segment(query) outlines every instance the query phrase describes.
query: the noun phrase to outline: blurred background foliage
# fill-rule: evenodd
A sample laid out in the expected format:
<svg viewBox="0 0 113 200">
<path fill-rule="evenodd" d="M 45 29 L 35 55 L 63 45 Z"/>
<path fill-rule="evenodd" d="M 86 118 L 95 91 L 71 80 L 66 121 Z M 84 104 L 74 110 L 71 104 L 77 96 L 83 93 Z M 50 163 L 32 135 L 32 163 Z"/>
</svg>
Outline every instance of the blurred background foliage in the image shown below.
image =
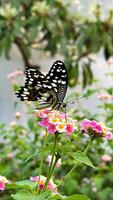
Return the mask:
<svg viewBox="0 0 113 200">
<path fill-rule="evenodd" d="M 44 54 L 47 53 L 51 56 L 58 54 L 62 55 L 65 63 L 66 63 L 69 75 L 69 86 L 71 87 L 76 85 L 80 80 L 80 74 L 82 74 L 82 86 L 83 88 L 92 83 L 93 77 L 93 73 L 91 69 L 91 65 L 94 60 L 93 55 L 98 53 L 102 48 L 104 52 L 104 56 L 106 60 L 113 54 L 113 11 L 109 9 L 108 15 L 103 18 L 102 15 L 101 6 L 98 4 L 93 7 L 92 12 L 93 16 L 91 18 L 76 12 L 76 8 L 73 8 L 73 1 L 71 0 L 61 1 L 63 0 L 43 0 L 39 1 L 35 0 L 10 0 L 10 2 L 6 0 L 0 0 L 0 55 L 5 55 L 9 60 L 10 56 L 10 52 L 13 44 L 15 44 L 19 50 L 25 64 L 23 65 L 40 67 L 37 59 L 37 63 L 31 63 L 32 49 L 36 50 L 37 52 L 40 51 Z"/>
</svg>

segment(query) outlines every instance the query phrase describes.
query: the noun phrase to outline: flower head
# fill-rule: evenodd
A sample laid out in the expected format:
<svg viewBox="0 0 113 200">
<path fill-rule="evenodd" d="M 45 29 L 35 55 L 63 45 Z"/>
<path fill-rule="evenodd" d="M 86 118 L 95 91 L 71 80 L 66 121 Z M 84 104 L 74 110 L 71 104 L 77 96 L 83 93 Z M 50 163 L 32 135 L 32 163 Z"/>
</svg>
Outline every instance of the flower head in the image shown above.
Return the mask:
<svg viewBox="0 0 113 200">
<path fill-rule="evenodd" d="M 97 98 L 101 100 L 108 100 L 112 99 L 111 95 L 107 93 L 103 93 L 97 96 Z"/>
<path fill-rule="evenodd" d="M 46 177 L 45 177 L 41 175 L 39 180 L 39 176 L 31 177 L 30 178 L 31 181 L 36 182 L 38 183 L 39 181 L 39 183 L 38 187 L 41 191 L 42 190 L 46 181 Z M 52 191 L 55 190 L 56 192 L 56 183 L 55 185 L 53 181 L 51 178 L 48 184 L 47 189 Z"/>
<path fill-rule="evenodd" d="M 67 124 L 66 127 L 66 131 L 67 135 L 70 135 L 74 132 L 74 128 L 72 124 Z"/>
<path fill-rule="evenodd" d="M 64 123 L 60 122 L 59 122 L 56 127 L 59 133 L 66 132 L 66 123 L 62 122 Z"/>
<path fill-rule="evenodd" d="M 102 161 L 105 162 L 111 162 L 112 161 L 112 157 L 110 155 L 106 154 L 104 154 L 101 158 Z"/>
<path fill-rule="evenodd" d="M 23 75 L 23 71 L 21 70 L 17 70 L 13 72 L 12 72 L 7 75 L 7 78 L 11 80 L 15 78 L 17 76 Z"/>
<path fill-rule="evenodd" d="M 92 138 L 103 137 L 109 140 L 113 139 L 112 138 L 112 133 L 111 133 L 109 128 L 105 126 L 102 122 L 98 122 L 94 120 L 88 120 L 87 119 L 83 120 L 80 124 L 80 126 L 82 133 L 85 133 L 91 136 Z"/>
<path fill-rule="evenodd" d="M 16 112 L 15 115 L 16 119 L 20 119 L 22 115 L 20 112 Z"/>
<path fill-rule="evenodd" d="M 10 182 L 5 176 L 1 176 L 0 174 L 0 191 L 6 190 L 5 189 L 5 184 L 11 183 Z"/>
<path fill-rule="evenodd" d="M 77 131 L 76 121 L 66 117 L 64 113 L 60 111 L 52 111 L 48 109 L 42 109 L 44 110 L 40 110 L 34 113 L 34 117 L 35 116 L 41 119 L 41 121 L 37 123 L 41 126 L 44 127 L 45 127 L 50 134 L 53 134 L 57 132 L 61 133 L 65 133 L 64 132 L 68 135 L 69 135 L 73 134 L 76 129 Z"/>
</svg>

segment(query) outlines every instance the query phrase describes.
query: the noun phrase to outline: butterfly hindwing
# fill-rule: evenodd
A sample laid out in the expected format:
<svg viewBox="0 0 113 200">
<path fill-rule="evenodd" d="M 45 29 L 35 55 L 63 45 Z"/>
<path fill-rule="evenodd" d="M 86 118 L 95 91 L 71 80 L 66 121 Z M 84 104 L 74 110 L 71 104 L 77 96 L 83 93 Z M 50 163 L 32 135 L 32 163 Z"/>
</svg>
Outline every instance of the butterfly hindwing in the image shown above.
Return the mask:
<svg viewBox="0 0 113 200">
<path fill-rule="evenodd" d="M 57 62 L 54 62 L 51 68 L 46 76 L 46 79 L 49 80 L 49 81 L 54 88 L 57 94 L 59 101 L 60 102 L 62 102 L 65 96 L 67 90 L 67 86 L 68 78 L 67 70 L 63 62 L 59 60 L 55 61 Z"/>
<path fill-rule="evenodd" d="M 51 106 L 52 102 L 55 103 L 57 102 L 57 96 L 55 91 L 53 87 L 43 74 L 41 72 L 34 68 L 29 68 L 27 67 L 25 72 L 26 78 L 25 82 L 25 86 L 21 87 L 16 94 L 17 94 L 17 97 L 21 99 L 19 100 L 25 101 L 23 100 L 34 101 L 38 101 L 38 104 L 37 109 L 39 109 Z"/>
</svg>

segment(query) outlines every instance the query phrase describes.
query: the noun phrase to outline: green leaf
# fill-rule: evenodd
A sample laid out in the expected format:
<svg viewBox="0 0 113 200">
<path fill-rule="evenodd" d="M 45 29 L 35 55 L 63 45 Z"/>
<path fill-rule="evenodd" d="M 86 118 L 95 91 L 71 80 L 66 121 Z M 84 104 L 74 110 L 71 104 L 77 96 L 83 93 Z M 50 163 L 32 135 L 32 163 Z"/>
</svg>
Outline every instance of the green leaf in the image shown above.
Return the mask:
<svg viewBox="0 0 113 200">
<path fill-rule="evenodd" d="M 90 160 L 83 152 L 79 151 L 78 151 L 74 153 L 73 156 L 76 162 L 82 163 L 94 168 L 95 168 L 95 167 Z"/>
<path fill-rule="evenodd" d="M 47 191 L 41 194 L 42 195 L 37 195 L 36 193 L 36 195 L 30 192 L 30 191 L 25 190 L 22 190 L 18 191 L 16 194 L 10 195 L 14 198 L 12 199 L 19 200 L 47 200 L 50 195 L 51 192 L 49 191 Z"/>
<path fill-rule="evenodd" d="M 77 194 L 64 198 L 64 200 L 91 200 L 88 196 L 79 194 Z"/>
<path fill-rule="evenodd" d="M 35 183 L 29 180 L 23 180 L 25 181 L 20 181 L 9 184 L 6 185 L 6 188 L 9 189 L 25 189 L 32 190 L 36 188 L 37 183 Z"/>
<path fill-rule="evenodd" d="M 72 87 L 76 85 L 78 81 L 79 75 L 79 66 L 77 62 L 75 66 L 70 68 L 68 74 L 69 72 L 69 86 Z"/>
<path fill-rule="evenodd" d="M 19 199 L 24 200 L 34 200 L 34 198 L 35 196 L 30 192 L 26 190 L 21 190 L 16 193 L 17 194 L 11 195 L 13 199 L 17 200 L 21 200 Z"/>
<path fill-rule="evenodd" d="M 85 97 L 87 98 L 91 96 L 97 92 L 98 92 L 99 89 L 95 88 L 97 89 L 87 89 L 85 93 Z"/>
<path fill-rule="evenodd" d="M 63 200 L 63 197 L 61 195 L 57 194 L 49 198 L 47 199 L 49 200 Z"/>
<path fill-rule="evenodd" d="M 30 29 L 28 33 L 28 35 L 30 42 L 34 41 L 34 40 L 37 36 L 38 31 L 37 28 L 38 27 L 34 27 Z"/>
<path fill-rule="evenodd" d="M 32 200 L 48 200 L 49 195 L 50 197 L 51 192 L 49 191 L 47 191 L 41 194 L 37 197 L 34 199 Z"/>
</svg>

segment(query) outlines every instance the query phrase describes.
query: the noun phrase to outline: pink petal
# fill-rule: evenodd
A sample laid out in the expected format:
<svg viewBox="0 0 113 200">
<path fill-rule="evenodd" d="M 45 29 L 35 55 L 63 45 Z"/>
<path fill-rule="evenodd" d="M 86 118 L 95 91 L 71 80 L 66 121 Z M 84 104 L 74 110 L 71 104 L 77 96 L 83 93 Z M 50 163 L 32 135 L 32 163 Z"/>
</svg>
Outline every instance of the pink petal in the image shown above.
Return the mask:
<svg viewBox="0 0 113 200">
<path fill-rule="evenodd" d="M 113 136 L 111 132 L 108 132 L 105 137 L 106 139 L 111 140 Z"/>
<path fill-rule="evenodd" d="M 30 180 L 34 182 L 37 182 L 38 181 L 38 177 L 36 176 L 34 177 L 30 177 Z"/>
<path fill-rule="evenodd" d="M 49 119 L 48 118 L 44 118 L 41 122 L 38 122 L 39 125 L 45 127 L 47 127 L 49 123 Z"/>
<path fill-rule="evenodd" d="M 1 191 L 5 190 L 5 185 L 1 180 L 0 182 L 0 189 Z"/>
<path fill-rule="evenodd" d="M 55 124 L 52 124 L 50 122 L 47 128 L 47 129 L 49 133 L 54 134 L 56 132 L 56 128 Z"/>
<path fill-rule="evenodd" d="M 68 124 L 66 126 L 66 133 L 67 135 L 71 135 L 74 131 L 74 129 L 72 125 Z"/>
</svg>

